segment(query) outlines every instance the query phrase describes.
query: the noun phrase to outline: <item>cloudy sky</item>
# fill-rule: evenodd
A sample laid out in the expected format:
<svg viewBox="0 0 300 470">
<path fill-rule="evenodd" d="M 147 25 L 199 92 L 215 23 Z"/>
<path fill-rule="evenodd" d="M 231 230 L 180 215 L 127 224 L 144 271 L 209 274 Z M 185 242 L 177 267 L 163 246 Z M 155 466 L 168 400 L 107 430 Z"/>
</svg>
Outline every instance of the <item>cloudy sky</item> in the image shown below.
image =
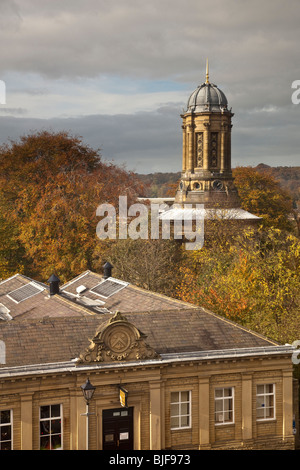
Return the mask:
<svg viewBox="0 0 300 470">
<path fill-rule="evenodd" d="M 83 0 L 0 0 L 0 29 L 1 61 L 0 78 L 6 85 L 5 103 L 0 89 L 0 144 L 44 128 L 52 131 L 67 130 L 73 135 L 80 135 L 84 142 L 95 148 L 101 148 L 104 159 L 114 161 L 140 173 L 181 170 L 182 133 L 180 116 L 192 91 L 205 80 L 205 63 L 208 56 L 210 65 L 210 80 L 223 90 L 235 115 L 233 119 L 232 150 L 233 165 L 255 165 L 262 162 L 270 165 L 299 166 L 300 122 L 300 106 L 291 102 L 293 80 L 300 80 L 300 15 L 299 0 Z"/>
</svg>

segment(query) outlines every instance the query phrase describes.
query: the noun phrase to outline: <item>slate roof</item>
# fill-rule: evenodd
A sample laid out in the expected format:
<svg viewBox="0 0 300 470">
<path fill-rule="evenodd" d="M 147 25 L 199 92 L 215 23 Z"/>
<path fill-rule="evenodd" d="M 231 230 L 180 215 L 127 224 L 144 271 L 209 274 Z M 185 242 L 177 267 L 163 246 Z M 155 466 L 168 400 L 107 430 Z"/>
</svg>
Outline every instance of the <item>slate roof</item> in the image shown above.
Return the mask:
<svg viewBox="0 0 300 470">
<path fill-rule="evenodd" d="M 202 351 L 216 351 L 249 348 L 267 348 L 276 345 L 276 343 L 202 308 L 182 302 L 129 285 L 110 297 L 102 300 L 107 313 L 102 313 L 92 306 L 87 307 L 81 303 L 83 295 L 85 299 L 100 299 L 90 290 L 102 280 L 101 276 L 87 271 L 62 287 L 59 295 L 49 296 L 48 286 L 40 283 L 41 292 L 17 304 L 7 296 L 12 290 L 33 281 L 25 276 L 18 275 L 0 283 L 0 304 L 4 305 L 10 310 L 11 320 L 0 320 L 0 340 L 5 342 L 6 350 L 6 364 L 0 364 L 0 369 L 38 364 L 62 363 L 74 360 L 89 346 L 89 342 L 101 325 L 109 321 L 117 309 L 122 315 L 146 336 L 146 341 L 159 355 L 190 353 Z M 79 296 L 76 292 L 76 288 L 83 285 L 87 289 Z"/>
<path fill-rule="evenodd" d="M 49 296 L 49 286 L 43 283 L 37 282 L 23 275 L 18 274 L 4 281 L 0 282 L 0 306 L 3 305 L 10 311 L 9 315 L 16 319 L 24 319 L 35 318 L 40 319 L 44 317 L 81 316 L 102 313 L 98 310 L 101 307 L 115 314 L 115 311 L 126 312 L 156 310 L 164 310 L 185 308 L 191 305 L 156 293 L 144 290 L 132 285 L 128 285 L 123 289 L 107 299 L 91 292 L 91 289 L 103 281 L 103 277 L 98 274 L 86 271 L 61 287 L 59 296 Z M 40 287 L 41 292 L 19 303 L 17 303 L 8 296 L 13 291 L 33 282 Z M 98 309 L 86 303 L 84 299 L 95 300 L 99 301 Z M 81 296 L 77 295 L 76 288 L 84 284 L 87 289 Z"/>
<path fill-rule="evenodd" d="M 36 318 L 40 319 L 46 316 L 50 317 L 65 316 L 73 316 L 77 315 L 82 316 L 87 314 L 84 309 L 78 309 L 72 305 L 69 305 L 61 296 L 49 296 L 49 289 L 47 285 L 42 283 L 36 283 L 41 289 L 40 293 L 34 295 L 19 303 L 17 303 L 10 298 L 9 294 L 15 290 L 27 285 L 33 281 L 25 276 L 18 274 L 4 281 L 0 282 L 0 304 L 9 310 L 9 315 L 15 320 L 21 320 L 32 318 Z"/>
<path fill-rule="evenodd" d="M 100 283 L 104 278 L 100 275 L 90 271 L 86 271 L 61 287 L 61 292 L 78 303 L 84 305 L 81 301 L 84 297 L 88 297 L 89 299 L 98 300 L 104 302 L 102 306 L 112 312 L 118 311 L 123 312 L 147 311 L 160 310 L 166 310 L 188 308 L 193 307 L 190 304 L 159 294 L 145 290 L 129 284 L 117 293 L 106 299 L 92 292 L 92 289 Z M 75 297 L 77 293 L 76 289 L 83 285 L 88 289 L 79 297 Z"/>
<path fill-rule="evenodd" d="M 276 344 L 254 333 L 202 309 L 190 309 L 192 310 L 173 311 L 166 314 L 159 312 L 135 313 L 126 314 L 126 319 L 137 327 L 140 331 L 146 335 L 146 342 L 159 354 L 196 352 L 197 351 L 214 351 L 244 348 L 268 347 Z M 89 339 L 92 339 L 100 325 L 107 322 L 111 317 L 110 313 L 99 316 L 93 316 L 32 319 L 4 322 L 0 326 L 0 339 L 6 343 L 6 362 L 5 367 L 33 364 L 44 364 L 56 362 L 66 362 L 76 359 L 89 345 Z"/>
</svg>

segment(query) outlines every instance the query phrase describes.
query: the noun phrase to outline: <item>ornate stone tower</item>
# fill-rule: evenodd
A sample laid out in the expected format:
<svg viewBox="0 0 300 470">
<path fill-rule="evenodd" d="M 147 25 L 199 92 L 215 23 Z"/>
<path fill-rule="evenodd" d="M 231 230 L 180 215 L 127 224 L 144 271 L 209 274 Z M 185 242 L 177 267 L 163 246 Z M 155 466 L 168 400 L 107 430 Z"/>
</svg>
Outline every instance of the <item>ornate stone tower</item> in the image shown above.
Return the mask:
<svg viewBox="0 0 300 470">
<path fill-rule="evenodd" d="M 181 115 L 183 122 L 183 146 L 182 177 L 175 198 L 175 204 L 192 203 L 204 204 L 205 208 L 236 208 L 240 206 L 238 197 L 231 171 L 231 119 L 233 114 L 228 107 L 226 96 L 216 85 L 210 83 L 209 78 L 208 61 L 206 67 L 206 81 L 202 84 L 190 95 L 185 113 Z"/>
</svg>

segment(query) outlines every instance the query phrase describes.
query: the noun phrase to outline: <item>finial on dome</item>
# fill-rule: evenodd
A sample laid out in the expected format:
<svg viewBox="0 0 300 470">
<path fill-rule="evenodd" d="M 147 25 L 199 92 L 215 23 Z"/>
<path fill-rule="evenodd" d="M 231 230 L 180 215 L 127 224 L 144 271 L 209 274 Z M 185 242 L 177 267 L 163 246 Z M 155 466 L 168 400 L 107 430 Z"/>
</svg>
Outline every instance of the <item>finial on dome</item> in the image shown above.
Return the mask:
<svg viewBox="0 0 300 470">
<path fill-rule="evenodd" d="M 209 82 L 209 68 L 208 59 L 207 57 L 206 64 L 206 82 L 204 83 L 208 84 Z"/>
</svg>

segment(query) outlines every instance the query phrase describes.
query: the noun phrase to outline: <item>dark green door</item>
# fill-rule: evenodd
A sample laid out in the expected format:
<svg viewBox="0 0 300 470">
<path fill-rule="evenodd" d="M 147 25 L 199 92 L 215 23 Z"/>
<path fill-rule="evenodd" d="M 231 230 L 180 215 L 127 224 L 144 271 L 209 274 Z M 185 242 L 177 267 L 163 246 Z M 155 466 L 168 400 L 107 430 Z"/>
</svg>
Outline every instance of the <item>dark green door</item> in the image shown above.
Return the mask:
<svg viewBox="0 0 300 470">
<path fill-rule="evenodd" d="M 107 410 L 103 410 L 103 450 L 133 450 L 133 407 L 128 408 L 120 408 Z"/>
</svg>

